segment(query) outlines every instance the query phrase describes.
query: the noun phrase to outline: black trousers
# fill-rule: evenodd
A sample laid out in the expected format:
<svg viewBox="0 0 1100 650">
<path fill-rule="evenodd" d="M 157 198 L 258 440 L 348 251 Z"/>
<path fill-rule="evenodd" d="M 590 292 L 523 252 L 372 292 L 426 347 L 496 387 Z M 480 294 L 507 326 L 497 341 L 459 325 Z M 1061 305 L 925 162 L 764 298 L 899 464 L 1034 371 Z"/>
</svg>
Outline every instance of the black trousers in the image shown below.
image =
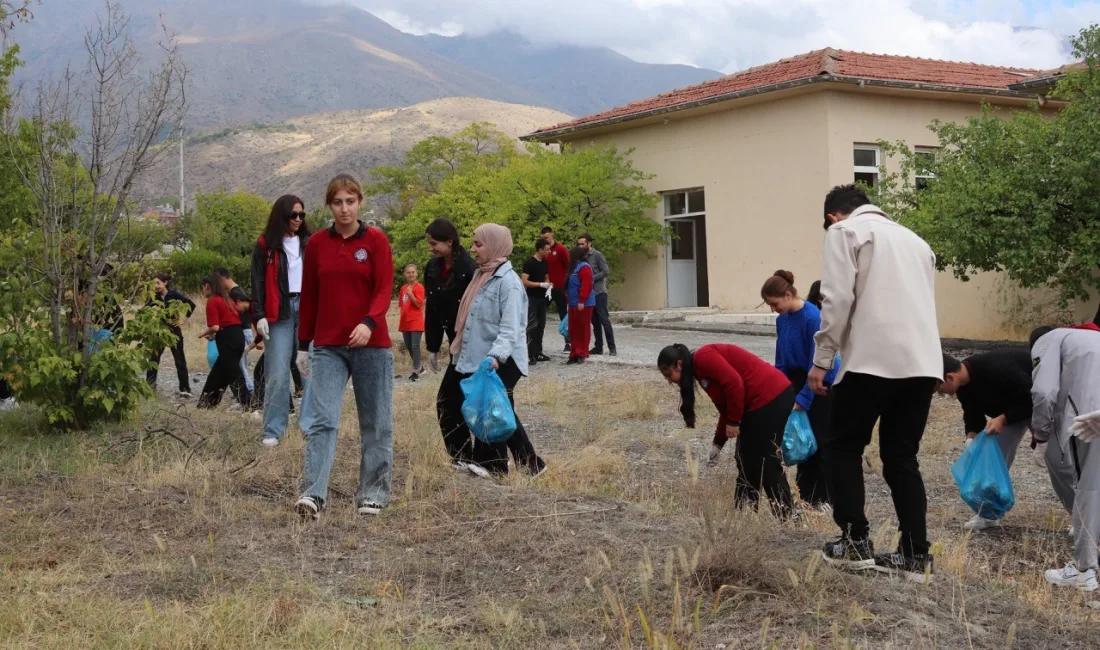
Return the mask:
<svg viewBox="0 0 1100 650">
<path fill-rule="evenodd" d="M 218 350 L 218 358 L 203 387 L 197 407 L 212 409 L 219 405 L 225 389 L 229 388 L 239 403 L 246 407 L 250 406 L 251 397 L 244 383 L 244 379 L 240 367 L 240 361 L 245 349 L 245 344 L 242 326 L 227 326 L 219 330 L 215 336 L 215 340 Z"/>
<path fill-rule="evenodd" d="M 172 327 L 171 329 L 176 338 L 171 350 L 178 378 L 180 392 L 190 392 L 189 376 L 184 349 L 184 343 L 182 331 L 177 327 Z M 160 360 L 164 350 L 160 349 L 151 356 L 157 365 L 148 371 L 146 376 L 147 382 L 155 388 L 157 380 Z"/>
<path fill-rule="evenodd" d="M 496 474 L 508 474 L 508 450 L 512 453 L 516 466 L 526 468 L 529 472 L 538 473 L 546 464 L 538 456 L 517 414 L 517 427 L 515 433 L 504 443 L 489 444 L 477 440 L 469 430 L 460 409 L 465 398 L 459 382 L 471 375 L 459 373 L 452 363 L 446 370 L 437 395 L 437 411 L 442 435 L 448 452 L 453 460 L 475 463 Z M 497 371 L 507 390 L 514 410 L 513 390 L 522 375 L 514 361 L 510 359 Z"/>
<path fill-rule="evenodd" d="M 613 330 L 609 316 L 608 293 L 596 293 L 596 303 L 592 318 L 592 324 L 594 335 L 594 349 L 603 351 L 605 332 L 609 350 L 614 351 L 616 348 Z"/>
<path fill-rule="evenodd" d="M 796 483 L 802 500 L 815 506 L 830 504 L 827 473 L 828 467 L 822 460 L 822 440 L 827 437 L 831 427 L 834 394 L 831 390 L 826 396 L 815 395 L 810 409 L 807 414 L 817 442 L 819 451 L 805 462 L 796 466 Z M 805 369 L 789 369 L 786 374 L 796 395 L 804 388 L 808 375 Z"/>
<path fill-rule="evenodd" d="M 539 355 L 543 354 L 543 342 L 548 306 L 547 301 L 540 295 L 536 297 L 529 295 L 528 317 L 526 331 L 529 363 L 535 363 Z"/>
<path fill-rule="evenodd" d="M 551 294 L 551 299 L 554 304 L 560 320 L 564 320 L 568 313 L 568 305 L 566 293 L 564 288 L 553 287 Z M 568 337 L 565 337 L 567 344 L 568 342 Z"/>
<path fill-rule="evenodd" d="M 864 449 L 870 443 L 875 423 L 879 423 L 879 444 L 884 478 L 890 488 L 901 534 L 898 552 L 907 555 L 928 553 L 929 547 L 926 519 L 927 499 L 917 457 L 937 379 L 924 377 L 889 379 L 865 374 L 849 373 L 831 390 L 835 393 L 831 429 L 824 441 L 824 460 L 829 466 L 828 475 L 834 510 L 834 520 L 849 539 L 865 539 L 869 537 L 869 524 L 865 514 L 865 490 L 862 467 Z"/>
<path fill-rule="evenodd" d="M 789 387 L 765 406 L 744 413 L 736 445 L 735 458 L 738 474 L 735 489 L 735 503 L 739 506 L 756 506 L 763 490 L 777 516 L 784 516 L 791 511 L 793 503 L 792 495 L 779 455 L 786 423 L 794 403 L 794 391 Z"/>
</svg>

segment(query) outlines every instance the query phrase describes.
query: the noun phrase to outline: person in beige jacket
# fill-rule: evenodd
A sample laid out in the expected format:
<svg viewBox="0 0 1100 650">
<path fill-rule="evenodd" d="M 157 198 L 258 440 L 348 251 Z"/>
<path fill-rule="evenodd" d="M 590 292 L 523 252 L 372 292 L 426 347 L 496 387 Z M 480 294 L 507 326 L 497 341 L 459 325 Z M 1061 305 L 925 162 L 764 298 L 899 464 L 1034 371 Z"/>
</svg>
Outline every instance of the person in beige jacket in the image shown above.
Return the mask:
<svg viewBox="0 0 1100 650">
<path fill-rule="evenodd" d="M 835 187 L 826 197 L 824 209 L 826 230 L 821 291 L 824 297 L 820 329 L 815 337 L 816 351 L 808 382 L 815 393 L 825 394 L 824 378 L 838 352 L 842 360 L 835 384 L 831 434 L 823 441 L 823 462 L 828 464 L 834 520 L 841 529 L 840 538 L 825 545 L 822 552 L 827 563 L 855 570 L 875 569 L 925 583 L 933 572 L 926 525 L 927 500 L 917 458 L 934 391 L 944 374 L 934 295 L 935 256 L 927 243 L 872 204 L 864 192 L 853 185 Z M 898 552 L 875 555 L 864 510 L 865 496 L 862 467 L 864 448 L 869 444 L 876 421 L 879 425 L 880 458 L 897 514 L 901 536 Z"/>
</svg>

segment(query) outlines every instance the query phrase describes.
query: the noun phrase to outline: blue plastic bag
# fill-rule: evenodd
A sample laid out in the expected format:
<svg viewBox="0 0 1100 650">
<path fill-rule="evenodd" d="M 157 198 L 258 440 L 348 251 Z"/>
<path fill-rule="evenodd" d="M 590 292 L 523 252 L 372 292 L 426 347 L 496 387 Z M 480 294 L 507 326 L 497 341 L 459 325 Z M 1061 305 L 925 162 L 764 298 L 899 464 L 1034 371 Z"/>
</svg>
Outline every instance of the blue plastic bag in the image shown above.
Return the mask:
<svg viewBox="0 0 1100 650">
<path fill-rule="evenodd" d="M 817 452 L 818 448 L 817 442 L 806 411 L 800 410 L 793 410 L 790 415 L 785 427 L 782 445 L 782 457 L 784 465 L 791 466 L 806 462 Z"/>
<path fill-rule="evenodd" d="M 561 319 L 558 330 L 559 334 L 564 337 L 569 337 L 568 322 L 568 314 L 565 317 Z"/>
<path fill-rule="evenodd" d="M 513 435 L 517 427 L 515 415 L 504 384 L 492 366 L 491 360 L 484 359 L 474 374 L 459 383 L 465 397 L 461 410 L 464 418 L 470 430 L 478 440 L 488 443 L 496 443 L 505 441 Z"/>
<path fill-rule="evenodd" d="M 962 499 L 980 516 L 987 519 L 1001 519 L 1015 505 L 1014 493 L 1007 465 L 997 442 L 983 430 L 965 450 L 958 460 L 953 464 L 951 471 L 960 490 Z"/>
<path fill-rule="evenodd" d="M 208 340 L 207 351 L 207 360 L 210 368 L 212 369 L 217 361 L 218 355 L 218 351 L 217 347 L 216 342 L 212 340 Z"/>
<path fill-rule="evenodd" d="M 103 344 L 112 340 L 113 336 L 112 331 L 102 328 L 92 329 L 91 340 L 89 346 L 89 350 L 91 354 L 95 354 Z"/>
</svg>

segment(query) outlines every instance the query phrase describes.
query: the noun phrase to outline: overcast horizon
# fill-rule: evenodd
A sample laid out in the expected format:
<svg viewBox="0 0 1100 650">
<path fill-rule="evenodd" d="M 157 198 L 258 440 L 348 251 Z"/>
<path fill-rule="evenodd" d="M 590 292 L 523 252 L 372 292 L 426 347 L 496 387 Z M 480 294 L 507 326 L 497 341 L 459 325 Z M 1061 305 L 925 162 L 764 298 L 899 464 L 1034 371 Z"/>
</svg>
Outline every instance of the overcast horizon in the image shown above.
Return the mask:
<svg viewBox="0 0 1100 650">
<path fill-rule="evenodd" d="M 1055 68 L 1072 60 L 1071 37 L 1090 24 L 1100 22 L 1100 1 L 1004 0 L 877 0 L 874 4 L 847 0 L 558 0 L 554 2 L 528 0 L 314 0 L 358 6 L 407 33 L 480 36 L 498 31 L 511 31 L 541 45 L 605 46 L 640 62 L 689 64 L 728 73 L 825 47 L 879 53 L 1030 68 Z"/>
</svg>

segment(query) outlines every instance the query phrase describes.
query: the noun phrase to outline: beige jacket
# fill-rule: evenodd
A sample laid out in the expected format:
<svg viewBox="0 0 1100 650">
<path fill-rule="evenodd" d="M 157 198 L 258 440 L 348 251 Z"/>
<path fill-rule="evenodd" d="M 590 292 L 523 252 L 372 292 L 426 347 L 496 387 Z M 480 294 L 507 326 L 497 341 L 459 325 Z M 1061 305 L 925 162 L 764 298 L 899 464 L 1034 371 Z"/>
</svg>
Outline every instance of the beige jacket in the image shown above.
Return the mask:
<svg viewBox="0 0 1100 650">
<path fill-rule="evenodd" d="M 867 205 L 857 209 L 846 219 L 831 226 L 825 236 L 821 290 L 824 297 L 820 329 L 815 338 L 816 348 L 814 364 L 822 368 L 831 368 L 838 351 L 842 360 L 836 382 L 840 383 L 847 371 L 887 378 L 929 377 L 942 379 L 943 367 L 934 293 L 935 256 L 928 244 L 913 232 L 890 219 L 877 206 Z"/>
</svg>

